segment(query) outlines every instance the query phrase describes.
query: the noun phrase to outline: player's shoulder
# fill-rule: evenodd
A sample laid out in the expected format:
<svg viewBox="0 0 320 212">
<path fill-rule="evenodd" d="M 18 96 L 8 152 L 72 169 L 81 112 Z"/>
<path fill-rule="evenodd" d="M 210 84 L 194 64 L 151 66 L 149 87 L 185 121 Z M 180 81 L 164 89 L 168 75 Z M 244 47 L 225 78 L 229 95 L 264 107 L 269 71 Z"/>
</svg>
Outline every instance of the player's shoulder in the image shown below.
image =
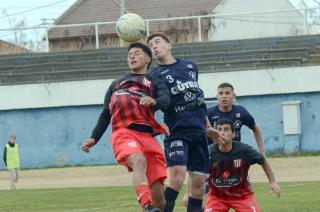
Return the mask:
<svg viewBox="0 0 320 212">
<path fill-rule="evenodd" d="M 220 105 L 217 105 L 207 108 L 207 113 L 210 114 L 208 113 L 213 113 L 218 111 L 218 106 Z"/>
<path fill-rule="evenodd" d="M 252 149 L 254 149 L 249 145 L 240 141 L 234 141 L 233 144 L 234 148 L 239 150 L 244 151 Z"/>
<path fill-rule="evenodd" d="M 150 70 L 149 70 L 148 74 L 150 75 L 148 76 L 154 77 L 158 76 L 162 69 L 162 67 L 158 66 L 156 67 L 155 67 Z"/>
<path fill-rule="evenodd" d="M 197 67 L 196 62 L 192 60 L 186 59 L 178 59 L 178 61 L 181 65 L 185 65 L 189 67 L 187 68 L 190 68 L 195 67 L 193 68 Z"/>
<path fill-rule="evenodd" d="M 235 104 L 232 106 L 232 110 L 236 112 L 247 112 L 247 110 L 244 106 Z"/>
<path fill-rule="evenodd" d="M 236 110 L 246 110 L 246 108 L 242 105 L 237 104 L 233 104 L 233 109 Z"/>
</svg>

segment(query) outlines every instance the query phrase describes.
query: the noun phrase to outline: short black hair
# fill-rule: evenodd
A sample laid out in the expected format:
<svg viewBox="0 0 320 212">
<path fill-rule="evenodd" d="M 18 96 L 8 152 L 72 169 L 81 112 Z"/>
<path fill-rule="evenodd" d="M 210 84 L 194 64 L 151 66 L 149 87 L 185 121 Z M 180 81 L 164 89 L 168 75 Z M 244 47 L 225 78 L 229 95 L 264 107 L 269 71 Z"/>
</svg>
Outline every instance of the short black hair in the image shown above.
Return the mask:
<svg viewBox="0 0 320 212">
<path fill-rule="evenodd" d="M 165 35 L 164 34 L 159 32 L 154 32 L 156 33 L 152 33 L 152 34 L 148 36 L 147 41 L 148 44 L 149 42 L 149 41 L 155 37 L 160 37 L 166 41 L 168 43 L 170 43 L 169 38 Z"/>
<path fill-rule="evenodd" d="M 151 60 L 150 59 L 150 63 L 149 63 L 147 68 L 149 69 L 150 66 L 152 62 L 152 53 L 149 47 L 146 45 L 140 42 L 135 42 L 131 43 L 128 47 L 128 51 L 129 53 L 130 49 L 134 48 L 138 48 L 142 49 L 144 53 L 145 53 L 149 56 Z"/>
<path fill-rule="evenodd" d="M 233 88 L 232 84 L 225 82 L 220 84 L 219 83 L 218 90 L 220 88 L 224 88 L 229 87 L 233 90 L 234 90 L 234 86 Z"/>
<path fill-rule="evenodd" d="M 222 118 L 217 121 L 217 126 L 225 125 L 225 124 L 230 126 L 230 127 L 233 133 L 234 131 L 235 133 L 235 129 L 234 124 L 232 120 L 227 118 Z"/>
</svg>

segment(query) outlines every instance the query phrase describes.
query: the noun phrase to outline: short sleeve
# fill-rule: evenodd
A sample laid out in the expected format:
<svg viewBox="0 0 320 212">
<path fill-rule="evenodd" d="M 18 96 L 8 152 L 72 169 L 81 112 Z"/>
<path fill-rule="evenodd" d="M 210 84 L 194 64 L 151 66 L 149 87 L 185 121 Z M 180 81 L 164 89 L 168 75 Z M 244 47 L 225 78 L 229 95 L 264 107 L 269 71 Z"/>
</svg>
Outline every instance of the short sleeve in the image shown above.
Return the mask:
<svg viewBox="0 0 320 212">
<path fill-rule="evenodd" d="M 246 149 L 246 156 L 248 160 L 249 160 L 251 165 L 255 164 L 259 164 L 261 165 L 264 161 L 265 159 L 263 155 L 261 154 L 256 150 L 250 146 L 246 144 L 243 144 Z"/>
<path fill-rule="evenodd" d="M 253 130 L 254 129 L 256 124 L 255 125 L 255 121 L 252 115 L 243 107 L 241 107 L 241 108 L 243 114 L 242 119 L 243 117 L 243 124 L 247 126 L 248 127 Z"/>
</svg>

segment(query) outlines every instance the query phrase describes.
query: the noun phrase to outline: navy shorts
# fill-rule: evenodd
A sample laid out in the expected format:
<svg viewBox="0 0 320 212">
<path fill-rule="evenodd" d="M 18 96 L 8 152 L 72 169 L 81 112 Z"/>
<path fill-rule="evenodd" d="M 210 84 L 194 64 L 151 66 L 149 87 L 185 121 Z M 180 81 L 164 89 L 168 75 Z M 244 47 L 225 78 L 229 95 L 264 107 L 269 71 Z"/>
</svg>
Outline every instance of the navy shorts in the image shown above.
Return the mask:
<svg viewBox="0 0 320 212">
<path fill-rule="evenodd" d="M 197 173 L 209 174 L 209 164 L 208 143 L 207 136 L 206 132 L 202 129 L 192 128 L 179 128 L 170 133 L 172 134 L 164 140 L 165 154 L 168 167 L 179 165 L 184 165 L 187 167 L 187 171 Z"/>
</svg>

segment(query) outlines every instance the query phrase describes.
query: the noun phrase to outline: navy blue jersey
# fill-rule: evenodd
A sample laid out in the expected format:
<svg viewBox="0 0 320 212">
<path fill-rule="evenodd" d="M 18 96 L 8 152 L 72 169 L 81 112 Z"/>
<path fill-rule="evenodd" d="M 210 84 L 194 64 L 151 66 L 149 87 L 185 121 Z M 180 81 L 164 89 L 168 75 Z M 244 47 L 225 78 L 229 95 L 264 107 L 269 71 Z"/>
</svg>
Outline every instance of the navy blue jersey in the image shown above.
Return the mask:
<svg viewBox="0 0 320 212">
<path fill-rule="evenodd" d="M 242 106 L 238 105 L 232 105 L 232 110 L 228 112 L 221 112 L 218 107 L 218 105 L 207 109 L 207 114 L 210 122 L 213 127 L 216 128 L 216 124 L 219 119 L 223 118 L 227 118 L 233 121 L 235 128 L 236 135 L 235 136 L 234 140 L 236 141 L 240 141 L 241 139 L 241 128 L 244 124 L 245 125 L 251 129 L 253 130 L 255 127 L 255 123 L 254 119 L 250 113 Z"/>
<path fill-rule="evenodd" d="M 209 195 L 213 195 L 221 198 L 228 199 L 237 199 L 242 198 L 248 195 L 253 193 L 250 183 L 248 179 L 248 172 L 251 165 L 256 164 L 263 164 L 265 159 L 263 155 L 262 155 L 250 146 L 246 144 L 239 142 L 233 142 L 231 152 L 221 152 L 217 144 L 213 144 L 209 146 L 210 173 L 209 182 L 210 188 Z"/>
<path fill-rule="evenodd" d="M 170 93 L 171 99 L 171 105 L 168 109 L 164 111 L 164 121 L 168 126 L 171 131 L 178 127 L 194 127 L 198 128 L 205 129 L 206 121 L 206 110 L 204 96 L 203 91 L 199 87 L 197 80 L 198 80 L 198 71 L 197 66 L 193 61 L 185 60 L 178 59 L 174 64 L 166 65 L 160 65 L 149 72 L 152 77 L 157 77 L 167 84 Z"/>
</svg>

